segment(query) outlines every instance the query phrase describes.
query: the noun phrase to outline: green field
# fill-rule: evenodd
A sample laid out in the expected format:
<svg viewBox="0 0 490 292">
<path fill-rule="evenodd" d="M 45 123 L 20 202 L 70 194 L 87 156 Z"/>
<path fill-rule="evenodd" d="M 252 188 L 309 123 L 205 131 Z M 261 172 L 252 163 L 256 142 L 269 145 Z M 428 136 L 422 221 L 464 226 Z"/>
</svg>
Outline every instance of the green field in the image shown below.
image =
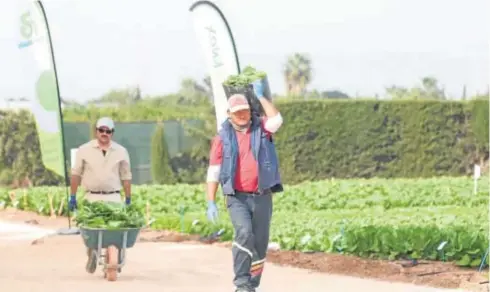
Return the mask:
<svg viewBox="0 0 490 292">
<path fill-rule="evenodd" d="M 392 259 L 409 257 L 425 259 L 454 261 L 461 266 L 477 266 L 489 244 L 488 227 L 489 179 L 485 177 L 479 181 L 479 192 L 473 195 L 473 182 L 471 178 L 436 178 L 419 180 L 409 179 L 330 180 L 304 183 L 286 187 L 284 193 L 275 195 L 275 200 L 271 240 L 280 244 L 282 249 L 309 251 L 339 252 L 367 257 L 375 257 Z M 133 203 L 145 210 L 148 201 L 154 220 L 152 228 L 172 230 L 205 235 L 225 227 L 224 240 L 231 240 L 233 231 L 222 199 L 219 195 L 220 221 L 216 226 L 208 223 L 205 216 L 204 185 L 150 185 L 146 186 L 134 186 Z M 54 206 L 57 210 L 61 200 L 66 196 L 65 188 L 49 187 L 40 187 L 27 190 L 27 196 L 23 197 L 24 192 L 18 189 L 15 201 L 10 200 L 7 190 L 0 190 L 0 204 L 33 211 L 46 215 L 50 212 L 48 194 L 52 194 Z M 448 242 L 441 252 L 436 249 L 444 241 Z"/>
</svg>

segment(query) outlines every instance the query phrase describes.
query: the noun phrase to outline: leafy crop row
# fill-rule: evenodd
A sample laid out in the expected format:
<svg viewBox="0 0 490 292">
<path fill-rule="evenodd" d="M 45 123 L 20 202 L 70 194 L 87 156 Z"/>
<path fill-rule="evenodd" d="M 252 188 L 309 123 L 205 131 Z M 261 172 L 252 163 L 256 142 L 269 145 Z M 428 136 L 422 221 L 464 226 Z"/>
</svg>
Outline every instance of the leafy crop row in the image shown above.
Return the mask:
<svg viewBox="0 0 490 292">
<path fill-rule="evenodd" d="M 473 181 L 467 178 L 459 177 L 436 178 L 419 180 L 407 179 L 395 179 L 389 180 L 385 179 L 349 180 L 328 180 L 304 183 L 286 187 L 286 195 L 277 198 L 276 204 L 281 204 L 281 210 L 299 211 L 307 209 L 312 210 L 337 209 L 361 209 L 378 206 L 388 209 L 412 207 L 446 206 L 451 205 L 474 207 L 488 204 L 489 185 L 487 179 L 480 181 L 478 194 L 473 194 Z"/>
<path fill-rule="evenodd" d="M 366 257 L 395 258 L 414 258 L 455 261 L 462 266 L 477 266 L 489 245 L 488 236 L 488 178 L 481 179 L 479 193 L 473 194 L 472 180 L 468 178 L 438 178 L 415 180 L 402 179 L 390 180 L 382 179 L 360 180 L 333 180 L 305 183 L 293 186 L 287 186 L 284 193 L 275 196 L 271 240 L 280 243 L 281 248 L 305 251 L 340 252 Z M 149 217 L 155 219 L 152 228 L 172 230 L 205 235 L 224 228 L 223 240 L 231 240 L 233 233 L 224 204 L 220 203 L 220 222 L 216 225 L 209 224 L 205 216 L 204 186 L 200 185 L 153 185 L 153 186 L 134 186 L 133 205 L 142 212 L 150 211 Z M 4 190 L 0 190 L 0 204 L 34 211 L 46 215 L 53 212 L 65 213 L 65 189 L 53 187 L 40 187 L 23 192 L 18 190 L 15 196 Z M 442 250 L 437 249 L 442 242 L 448 242 Z"/>
</svg>

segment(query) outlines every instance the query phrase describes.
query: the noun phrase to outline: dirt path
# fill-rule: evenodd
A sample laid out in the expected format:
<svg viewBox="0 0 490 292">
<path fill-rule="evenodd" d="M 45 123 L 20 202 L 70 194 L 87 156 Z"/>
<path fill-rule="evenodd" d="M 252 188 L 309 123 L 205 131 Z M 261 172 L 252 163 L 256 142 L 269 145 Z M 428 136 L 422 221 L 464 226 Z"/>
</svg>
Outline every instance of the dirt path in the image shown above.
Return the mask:
<svg viewBox="0 0 490 292">
<path fill-rule="evenodd" d="M 233 288 L 230 282 L 232 275 L 230 267 L 231 255 L 226 248 L 202 245 L 166 243 L 139 243 L 132 249 L 128 251 L 128 260 L 127 265 L 116 282 L 105 282 L 99 269 L 94 275 L 84 272 L 84 248 L 79 236 L 66 236 L 46 239 L 43 244 L 33 245 L 21 243 L 0 250 L 1 263 L 0 270 L 0 282 L 6 290 L 19 292 L 40 291 L 64 292 L 68 289 L 72 291 L 87 291 L 97 289 L 104 291 L 139 291 L 194 292 L 198 291 L 223 292 L 232 292 Z M 396 291 L 417 292 L 445 291 L 434 288 L 427 288 L 405 284 L 397 284 L 315 273 L 294 268 L 280 267 L 270 264 L 266 269 L 262 291 L 302 291 L 318 292 L 322 291 L 343 292 L 365 291 L 388 292 Z"/>
<path fill-rule="evenodd" d="M 3 241 L 0 236 L 0 282 L 2 287 L 7 287 L 7 291 L 67 291 L 85 291 L 91 288 L 102 288 L 106 291 L 118 291 L 123 292 L 130 289 L 140 289 L 146 291 L 185 292 L 208 291 L 212 292 L 233 291 L 231 263 L 231 254 L 228 248 L 210 245 L 162 242 L 177 240 L 164 233 L 144 232 L 139 238 L 147 240 L 138 242 L 136 246 L 128 251 L 128 262 L 117 282 L 105 282 L 100 269 L 94 274 L 87 274 L 84 269 L 85 259 L 84 247 L 80 235 L 48 237 L 31 245 L 32 240 Z M 290 252 L 272 252 L 268 258 L 269 262 L 266 267 L 262 292 L 287 291 L 335 292 L 368 291 L 386 292 L 397 291 L 415 292 L 446 291 L 487 291 L 486 285 L 466 285 L 467 290 L 446 290 L 424 287 L 424 285 L 452 288 L 461 287 L 460 282 L 456 283 L 455 279 L 474 277 L 474 272 L 462 271 L 451 272 L 452 267 L 446 264 L 420 266 L 419 270 L 441 268 L 447 269 L 449 273 L 433 276 L 438 281 L 424 281 L 413 275 L 417 273 L 417 268 L 413 270 L 404 269 L 393 263 L 378 261 L 370 261 L 340 255 L 310 254 L 302 254 Z M 66 227 L 66 218 L 51 219 L 13 210 L 0 212 L 0 222 L 29 222 L 40 227 L 55 229 L 59 227 Z M 375 278 L 385 280 L 381 281 L 360 278 Z M 272 263 L 297 266 L 291 267 L 277 265 Z"/>
</svg>

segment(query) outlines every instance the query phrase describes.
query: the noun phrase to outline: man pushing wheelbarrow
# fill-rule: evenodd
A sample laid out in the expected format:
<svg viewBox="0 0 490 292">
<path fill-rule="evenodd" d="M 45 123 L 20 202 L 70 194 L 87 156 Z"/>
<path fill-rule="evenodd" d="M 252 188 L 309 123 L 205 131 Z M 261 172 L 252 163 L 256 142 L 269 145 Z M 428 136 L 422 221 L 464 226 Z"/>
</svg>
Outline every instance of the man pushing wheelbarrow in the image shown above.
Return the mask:
<svg viewBox="0 0 490 292">
<path fill-rule="evenodd" d="M 96 124 L 96 139 L 90 141 L 80 146 L 76 154 L 75 164 L 72 169 L 71 174 L 71 193 L 69 203 L 69 207 L 72 212 L 78 208 L 76 194 L 80 183 L 85 191 L 85 199 L 89 202 L 102 202 L 123 204 L 120 192 L 122 187 L 124 189 L 125 199 L 125 204 L 129 205 L 131 201 L 131 182 L 132 176 L 128 151 L 122 146 L 112 140 L 115 129 L 113 120 L 107 117 L 103 117 L 98 120 Z M 92 247 L 87 244 L 87 252 L 88 258 L 86 267 L 87 271 L 91 272 L 95 271 L 97 260 L 100 255 L 100 250 L 97 251 Z M 106 261 L 107 263 L 111 256 L 117 253 L 117 264 L 115 268 L 119 272 L 124 255 L 124 251 L 113 246 L 109 246 L 106 250 Z M 98 235 L 99 245 L 99 250 L 100 248 L 101 235 Z M 124 236 L 125 240 L 124 245 L 126 245 L 127 233 Z M 116 276 L 118 272 L 114 272 Z"/>
</svg>

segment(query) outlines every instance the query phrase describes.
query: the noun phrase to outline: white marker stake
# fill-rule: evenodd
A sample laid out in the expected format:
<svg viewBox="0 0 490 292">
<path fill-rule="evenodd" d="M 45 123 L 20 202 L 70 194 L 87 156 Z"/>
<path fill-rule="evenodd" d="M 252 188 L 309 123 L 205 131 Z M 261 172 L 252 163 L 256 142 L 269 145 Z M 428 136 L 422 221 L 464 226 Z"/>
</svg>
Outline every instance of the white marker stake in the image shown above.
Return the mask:
<svg viewBox="0 0 490 292">
<path fill-rule="evenodd" d="M 481 169 L 479 165 L 475 164 L 474 167 L 474 193 L 476 196 L 477 192 L 478 184 L 478 180 L 481 175 Z"/>
<path fill-rule="evenodd" d="M 439 251 L 441 251 L 445 246 L 448 242 L 446 241 L 442 241 L 444 242 L 441 242 L 437 249 Z"/>
<path fill-rule="evenodd" d="M 441 242 L 439 246 L 437 248 L 438 251 L 442 253 L 442 259 L 445 263 L 446 260 L 446 258 L 443 248 L 444 250 L 444 248 L 448 242 L 446 241 L 442 241 L 444 242 Z"/>
</svg>

